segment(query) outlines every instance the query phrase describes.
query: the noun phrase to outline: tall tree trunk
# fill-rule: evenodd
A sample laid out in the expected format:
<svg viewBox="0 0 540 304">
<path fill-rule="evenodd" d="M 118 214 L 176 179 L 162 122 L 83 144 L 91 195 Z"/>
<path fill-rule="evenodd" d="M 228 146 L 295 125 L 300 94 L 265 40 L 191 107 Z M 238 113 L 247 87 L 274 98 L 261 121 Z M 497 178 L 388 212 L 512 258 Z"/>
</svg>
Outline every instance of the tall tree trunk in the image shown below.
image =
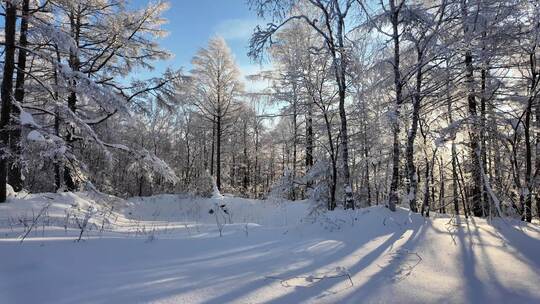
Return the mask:
<svg viewBox="0 0 540 304">
<path fill-rule="evenodd" d="M 380 188 L 379 183 L 377 182 L 379 179 L 379 172 L 378 168 L 379 168 L 380 161 L 375 162 L 377 163 L 372 164 L 373 169 L 372 171 L 374 175 L 375 200 L 377 206 L 378 204 L 379 206 Z"/>
<path fill-rule="evenodd" d="M 208 171 L 208 152 L 207 147 L 206 132 L 203 131 L 202 137 L 203 161 L 204 170 L 207 171 Z"/>
<path fill-rule="evenodd" d="M 535 101 L 535 105 L 536 131 L 536 138 L 535 161 L 535 171 L 533 179 L 533 183 L 534 187 L 533 191 L 536 203 L 537 215 L 540 220 L 540 217 L 540 169 L 540 101 L 537 95 Z M 531 62 L 535 62 L 532 68 L 533 74 L 532 72 L 533 79 L 535 79 L 535 90 L 538 91 L 538 88 L 536 88 L 538 85 L 538 79 L 540 75 L 540 70 L 539 72 L 536 66 L 536 56 L 534 52 L 531 56 Z"/>
<path fill-rule="evenodd" d="M 482 195 L 483 184 L 482 184 L 480 156 L 481 154 L 479 141 L 480 139 L 479 124 L 477 110 L 477 104 L 474 87 L 474 77 L 473 56 L 469 45 L 467 45 L 464 55 L 465 69 L 465 82 L 467 90 L 467 96 L 470 130 L 470 135 L 469 142 L 471 165 L 469 169 L 472 179 L 472 184 L 469 193 L 470 198 L 469 201 L 472 205 L 472 213 L 476 216 L 483 216 Z M 461 7 L 462 21 L 464 25 L 463 29 L 464 39 L 466 44 L 470 44 L 472 38 L 468 15 L 468 3 L 462 0 Z"/>
<path fill-rule="evenodd" d="M 337 157 L 334 146 L 331 125 L 328 115 L 325 111 L 323 114 L 325 122 L 328 139 L 329 140 L 330 154 L 332 168 L 332 172 L 330 190 L 330 200 L 328 203 L 328 210 L 334 210 L 336 206 L 336 201 L 335 197 L 337 185 Z"/>
<path fill-rule="evenodd" d="M 341 124 L 341 152 L 343 175 L 343 184 L 345 196 L 345 201 L 344 205 L 345 209 L 354 209 L 355 205 L 352 190 L 349 165 L 348 131 L 345 104 L 347 85 L 346 73 L 347 65 L 347 61 L 345 52 L 344 35 L 345 22 L 344 17 L 339 10 L 339 4 L 335 4 L 338 11 L 338 23 L 336 36 L 337 40 L 337 49 L 334 49 L 334 69 L 338 86 L 339 104 L 339 113 Z"/>
<path fill-rule="evenodd" d="M 55 107 L 54 128 L 54 134 L 60 138 L 61 133 L 60 128 L 60 112 L 58 103 L 59 101 L 59 90 L 58 92 L 59 85 L 58 72 L 56 68 L 55 64 L 50 64 L 53 72 L 53 79 L 55 87 L 54 90 L 54 101 L 57 103 Z M 62 186 L 62 182 L 61 169 L 63 161 L 63 156 L 57 157 L 54 161 L 55 187 L 55 192 L 58 192 Z M 60 53 L 57 45 L 55 45 L 55 50 L 57 62 L 60 62 Z"/>
<path fill-rule="evenodd" d="M 222 118 L 221 115 L 217 115 L 216 128 L 216 184 L 217 188 L 221 191 L 221 149 L 222 129 L 221 122 Z"/>
<path fill-rule="evenodd" d="M 460 191 L 462 198 L 464 213 L 464 214 L 467 219 L 470 214 L 470 205 L 468 199 L 469 196 L 466 188 L 463 184 L 465 181 L 463 171 L 460 164 L 459 160 L 456 157 L 456 162 L 460 178 L 458 181 L 461 180 L 461 183 L 457 182 L 460 187 L 461 191 Z"/>
<path fill-rule="evenodd" d="M 395 0 L 389 0 L 390 7 L 392 30 L 392 37 L 394 48 L 393 68 L 395 92 L 396 97 L 395 102 L 395 111 L 392 125 L 393 137 L 392 175 L 389 193 L 388 206 L 390 210 L 395 211 L 396 206 L 399 202 L 398 192 L 399 176 L 400 155 L 399 142 L 399 119 L 400 107 L 402 103 L 402 83 L 400 69 L 400 51 L 399 28 L 399 9 L 396 5 Z"/>
<path fill-rule="evenodd" d="M 240 173 L 237 162 L 237 153 L 235 153 L 234 150 L 231 154 L 232 162 L 231 172 L 230 174 L 229 183 L 233 188 L 236 187 L 237 183 L 236 184 L 237 177 Z"/>
<path fill-rule="evenodd" d="M 20 115 L 19 107 L 12 107 L 12 114 L 10 140 L 9 138 L 13 162 L 11 164 L 8 171 L 8 182 L 13 188 L 16 193 L 23 189 L 23 182 L 21 172 L 21 129 L 22 127 L 17 120 Z M 29 11 L 29 0 L 22 0 L 22 16 L 20 24 L 19 44 L 18 55 L 16 79 L 14 98 L 17 103 L 22 104 L 24 100 L 25 89 L 24 87 L 25 81 L 26 61 L 27 53 L 25 49 L 28 45 L 27 40 L 27 35 Z"/>
<path fill-rule="evenodd" d="M 445 179 L 444 170 L 443 159 L 441 156 L 439 160 L 440 182 L 440 192 L 439 198 L 440 212 L 444 214 L 446 213 L 445 191 Z"/>
<path fill-rule="evenodd" d="M 3 147 L 9 147 L 9 132 L 8 128 L 10 121 L 13 93 L 13 77 L 15 66 L 15 45 L 17 9 L 13 1 L 5 1 L 5 14 L 4 19 L 5 23 L 4 32 L 4 66 L 2 82 L 0 90 L 0 94 L 2 107 L 0 114 L 0 142 Z M 7 172 L 9 157 L 9 153 L 5 148 L 0 150 L 0 203 L 5 202 L 7 197 Z"/>
<path fill-rule="evenodd" d="M 484 216 L 484 209 L 482 203 L 482 181 L 480 163 L 480 156 L 481 154 L 479 140 L 480 140 L 478 131 L 479 125 L 477 111 L 477 104 L 474 89 L 474 85 L 472 55 L 471 51 L 466 51 L 465 55 L 466 73 L 465 77 L 468 88 L 468 96 L 467 96 L 469 116 L 471 128 L 470 133 L 470 150 L 471 164 L 470 171 L 472 178 L 472 184 L 470 192 L 470 201 L 472 204 L 472 211 L 474 216 Z"/>
<path fill-rule="evenodd" d="M 298 130 L 297 115 L 298 117 L 297 108 L 297 90 L 296 83 L 297 82 L 293 81 L 293 119 L 293 146 L 292 169 L 292 178 L 293 184 L 296 180 L 297 172 L 297 154 L 298 134 Z M 294 201 L 296 200 L 296 187 L 292 186 L 291 189 L 291 200 Z"/>
<path fill-rule="evenodd" d="M 489 63 L 485 61 L 484 66 L 481 70 L 481 82 L 480 115 L 481 113 L 479 130 L 480 132 L 480 158 L 479 160 L 482 164 L 481 168 L 483 171 L 481 175 L 483 183 L 481 188 L 482 194 L 482 207 L 484 211 L 483 213 L 487 216 L 486 209 L 492 209 L 487 207 L 490 201 L 486 187 L 485 186 L 487 182 L 483 181 L 486 176 L 488 176 L 487 171 L 487 162 L 486 129 L 486 119 L 487 87 L 487 79 L 489 68 Z M 485 31 L 482 37 L 485 37 Z"/>
<path fill-rule="evenodd" d="M 371 206 L 372 202 L 370 181 L 370 174 L 369 163 L 370 165 L 369 156 L 369 149 L 367 145 L 367 140 L 365 140 L 363 150 L 364 148 L 364 152 L 365 172 L 365 185 L 367 193 L 367 200 L 368 206 Z M 367 128 L 365 128 L 365 132 L 367 132 Z M 365 135 L 365 139 L 367 139 L 366 133 Z"/>
<path fill-rule="evenodd" d="M 243 167 L 243 186 L 245 194 L 249 193 L 248 192 L 248 184 L 249 180 L 248 173 L 249 175 L 248 168 L 248 161 L 249 163 L 247 148 L 247 121 L 244 121 L 243 132 L 243 143 L 244 147 L 243 152 L 244 156 Z"/>
<path fill-rule="evenodd" d="M 345 91 L 339 93 L 340 96 L 339 109 L 341 121 L 341 148 L 342 152 L 341 154 L 342 158 L 343 174 L 344 183 L 345 201 L 345 205 L 346 209 L 355 209 L 354 201 L 350 179 L 350 171 L 348 161 L 349 158 L 348 153 L 348 141 L 347 124 L 345 108 Z"/>
<path fill-rule="evenodd" d="M 78 5 L 75 11 L 70 12 L 70 20 L 71 34 L 77 46 L 79 46 L 81 26 L 81 15 L 80 8 Z M 74 174 L 71 167 L 66 164 L 64 168 L 64 181 L 68 191 L 77 191 L 79 186 L 74 176 Z M 73 50 L 70 51 L 69 65 L 72 71 L 77 72 L 80 70 L 80 61 L 77 53 Z M 77 106 L 77 96 L 76 91 L 72 89 L 68 98 L 68 107 L 75 115 Z M 68 132 L 66 140 L 70 149 L 73 150 L 74 136 L 75 129 L 71 128 Z M 72 83 L 71 86 L 76 86 L 78 83 Z"/>
<path fill-rule="evenodd" d="M 368 121 L 369 117 L 367 113 L 366 103 L 361 101 L 362 123 L 362 131 L 363 135 L 362 144 L 362 152 L 364 160 L 363 161 L 365 167 L 364 170 L 364 178 L 363 182 L 367 197 L 367 205 L 371 206 L 372 203 L 370 179 L 370 165 L 371 161 L 369 152 L 370 152 L 368 140 Z"/>
<path fill-rule="evenodd" d="M 417 65 L 418 65 L 416 73 L 416 89 L 414 93 L 413 100 L 412 123 L 408 136 L 406 152 L 407 169 L 408 173 L 409 185 L 407 199 L 409 202 L 410 210 L 413 212 L 417 212 L 417 205 L 416 201 L 417 189 L 417 183 L 416 170 L 414 162 L 414 145 L 417 132 L 421 100 L 422 72 L 422 64 L 423 52 L 419 49 L 417 49 Z"/>
<path fill-rule="evenodd" d="M 457 168 L 457 150 L 454 135 L 451 142 L 451 156 L 452 178 L 452 199 L 454 210 L 455 215 L 459 215 L 459 194 L 458 190 L 459 184 Z M 452 110 L 453 110 L 452 103 L 452 98 L 450 92 L 450 85 L 449 87 L 450 80 L 448 76 L 446 87 L 446 93 L 448 112 L 448 120 L 450 127 L 454 123 L 453 119 Z M 447 63 L 448 66 L 448 60 Z"/>
<path fill-rule="evenodd" d="M 532 207 L 531 190 L 530 186 L 532 183 L 532 150 L 531 145 L 530 124 L 532 109 L 532 98 L 530 98 L 526 110 L 524 124 L 525 153 L 525 186 L 523 190 L 522 190 L 524 198 L 524 203 L 522 207 L 523 213 L 524 211 L 523 217 L 527 222 L 531 222 L 532 218 Z"/>
<path fill-rule="evenodd" d="M 312 167 L 314 163 L 313 158 L 313 111 L 312 107 L 313 107 L 312 103 L 308 101 L 308 106 L 306 118 L 306 157 L 305 155 L 306 171 L 307 171 Z"/>
<path fill-rule="evenodd" d="M 189 137 L 189 128 L 187 128 L 186 131 L 185 141 L 186 149 L 186 159 L 185 178 L 185 184 L 190 184 L 191 182 L 191 170 L 192 164 L 191 157 L 191 145 Z"/>
<path fill-rule="evenodd" d="M 426 162 L 425 168 L 424 195 L 423 199 L 423 203 L 421 211 L 422 215 L 426 217 L 429 217 L 430 205 L 430 190 L 429 192 L 430 186 L 430 165 L 427 155 L 425 158 L 425 164 Z"/>
<path fill-rule="evenodd" d="M 213 176 L 214 176 L 214 167 L 215 149 L 216 129 L 216 124 L 215 117 L 213 117 L 212 120 L 212 137 L 211 142 L 210 169 L 210 175 Z"/>
<path fill-rule="evenodd" d="M 534 187 L 534 183 L 535 179 L 532 175 L 532 153 L 530 129 L 532 112 L 532 108 L 537 98 L 537 84 L 536 57 L 533 52 L 530 56 L 531 85 L 529 89 L 529 97 L 525 114 L 524 125 L 525 149 L 526 153 L 525 158 L 526 169 L 525 176 L 525 187 L 523 195 L 524 197 L 524 204 L 522 207 L 524 219 L 528 222 L 532 222 L 532 194 Z"/>
<path fill-rule="evenodd" d="M 254 183 L 254 189 L 253 189 L 255 197 L 256 198 L 258 198 L 258 187 L 260 180 L 260 171 L 259 154 L 258 156 L 259 150 L 259 126 L 257 120 L 255 120 L 255 165 L 254 163 L 255 169 L 255 175 L 253 185 Z"/>
<path fill-rule="evenodd" d="M 55 185 L 55 192 L 59 192 L 57 191 L 62 187 L 61 170 L 61 162 L 59 159 L 55 159 L 54 165 Z M 58 109 L 58 105 L 55 110 L 54 127 L 55 134 L 56 136 L 60 136 L 60 112 Z"/>
</svg>

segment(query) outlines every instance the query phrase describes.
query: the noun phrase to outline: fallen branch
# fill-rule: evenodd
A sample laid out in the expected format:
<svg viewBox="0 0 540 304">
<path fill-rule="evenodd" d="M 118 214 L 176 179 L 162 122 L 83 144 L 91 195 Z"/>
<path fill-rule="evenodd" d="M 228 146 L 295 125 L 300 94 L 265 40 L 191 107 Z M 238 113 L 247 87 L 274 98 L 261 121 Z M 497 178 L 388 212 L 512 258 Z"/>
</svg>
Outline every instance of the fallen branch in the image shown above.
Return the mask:
<svg viewBox="0 0 540 304">
<path fill-rule="evenodd" d="M 350 287 L 354 286 L 352 278 L 347 270 L 343 267 L 337 267 L 336 270 L 337 274 L 328 274 L 333 272 L 328 272 L 322 275 L 318 276 L 311 275 L 305 276 L 296 276 L 288 278 L 284 278 L 276 276 L 265 276 L 265 279 L 279 280 L 282 287 L 288 288 L 298 286 L 293 284 L 291 285 L 289 282 L 296 279 L 302 279 L 308 283 L 308 287 L 325 279 L 343 278 L 346 277 L 351 285 Z"/>
</svg>

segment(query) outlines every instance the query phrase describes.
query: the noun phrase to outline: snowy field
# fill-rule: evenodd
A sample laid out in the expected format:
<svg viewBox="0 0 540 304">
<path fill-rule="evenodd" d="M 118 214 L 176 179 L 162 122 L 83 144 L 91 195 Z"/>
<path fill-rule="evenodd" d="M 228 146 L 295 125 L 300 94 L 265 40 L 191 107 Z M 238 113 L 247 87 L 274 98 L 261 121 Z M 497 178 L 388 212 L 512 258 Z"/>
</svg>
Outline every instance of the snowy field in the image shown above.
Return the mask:
<svg viewBox="0 0 540 304">
<path fill-rule="evenodd" d="M 323 214 L 310 214 L 308 202 L 283 202 L 250 200 L 230 197 L 203 199 L 169 195 L 123 200 L 110 196 L 86 193 L 21 195 L 0 206 L 0 303 L 304 303 L 540 303 L 540 230 L 538 226 L 500 219 L 489 222 L 479 219 L 454 218 L 437 215 L 429 220 L 400 208 L 395 214 L 382 207 L 373 207 L 352 212 L 339 211 Z"/>
</svg>

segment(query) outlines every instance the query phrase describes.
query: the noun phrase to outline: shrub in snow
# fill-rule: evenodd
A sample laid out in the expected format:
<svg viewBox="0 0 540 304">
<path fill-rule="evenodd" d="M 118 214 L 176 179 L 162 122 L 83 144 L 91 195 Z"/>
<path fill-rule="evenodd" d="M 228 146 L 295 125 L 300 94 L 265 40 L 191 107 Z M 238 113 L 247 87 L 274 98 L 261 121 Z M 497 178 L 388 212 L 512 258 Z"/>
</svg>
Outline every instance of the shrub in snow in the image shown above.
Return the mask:
<svg viewBox="0 0 540 304">
<path fill-rule="evenodd" d="M 289 169 L 285 169 L 283 175 L 272 187 L 270 191 L 269 197 L 275 199 L 289 199 L 294 190 L 294 181 L 291 173 Z"/>
<path fill-rule="evenodd" d="M 169 165 L 159 158 L 154 154 L 145 149 L 141 149 L 140 151 L 130 150 L 126 147 L 119 145 L 115 146 L 120 149 L 125 149 L 129 150 L 133 157 L 135 157 L 135 161 L 128 167 L 128 171 L 140 173 L 143 173 L 145 178 L 149 181 L 153 181 L 157 178 L 161 178 L 170 183 L 174 184 L 179 181 L 179 180 L 174 171 Z"/>
<path fill-rule="evenodd" d="M 232 221 L 231 215 L 226 205 L 227 204 L 223 204 L 216 202 L 215 202 L 213 208 L 209 210 L 209 214 L 214 215 L 215 217 L 216 223 L 219 233 L 220 237 L 222 236 L 222 232 L 224 228 L 227 223 L 227 220 L 231 225 Z"/>
<path fill-rule="evenodd" d="M 74 218 L 79 230 L 79 235 L 76 241 L 77 242 L 81 241 L 83 235 L 87 229 L 91 219 L 97 214 L 98 210 L 95 206 L 91 205 L 81 214 L 76 214 L 75 213 Z"/>
<path fill-rule="evenodd" d="M 319 161 L 313 165 L 301 181 L 307 185 L 311 185 L 307 191 L 308 198 L 315 203 L 314 207 L 315 209 L 322 208 L 326 208 L 328 203 L 330 199 L 330 190 L 331 168 L 329 163 L 325 161 Z"/>
<path fill-rule="evenodd" d="M 189 190 L 190 188 L 190 193 L 196 196 L 209 198 L 212 197 L 217 189 L 215 182 L 213 178 L 208 171 L 204 171 L 201 175 L 193 180 L 190 185 Z"/>
</svg>

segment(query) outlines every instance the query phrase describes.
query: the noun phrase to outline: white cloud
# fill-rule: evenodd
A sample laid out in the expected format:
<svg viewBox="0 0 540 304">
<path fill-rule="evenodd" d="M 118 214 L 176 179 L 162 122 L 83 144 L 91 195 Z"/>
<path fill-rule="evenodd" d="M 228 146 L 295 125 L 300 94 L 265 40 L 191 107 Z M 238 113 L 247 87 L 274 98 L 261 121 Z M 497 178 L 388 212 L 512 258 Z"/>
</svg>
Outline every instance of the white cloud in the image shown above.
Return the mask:
<svg viewBox="0 0 540 304">
<path fill-rule="evenodd" d="M 258 21 L 255 19 L 227 19 L 218 24 L 215 28 L 216 34 L 221 36 L 227 40 L 236 40 L 249 39 L 252 33 L 254 28 L 258 25 Z"/>
</svg>

